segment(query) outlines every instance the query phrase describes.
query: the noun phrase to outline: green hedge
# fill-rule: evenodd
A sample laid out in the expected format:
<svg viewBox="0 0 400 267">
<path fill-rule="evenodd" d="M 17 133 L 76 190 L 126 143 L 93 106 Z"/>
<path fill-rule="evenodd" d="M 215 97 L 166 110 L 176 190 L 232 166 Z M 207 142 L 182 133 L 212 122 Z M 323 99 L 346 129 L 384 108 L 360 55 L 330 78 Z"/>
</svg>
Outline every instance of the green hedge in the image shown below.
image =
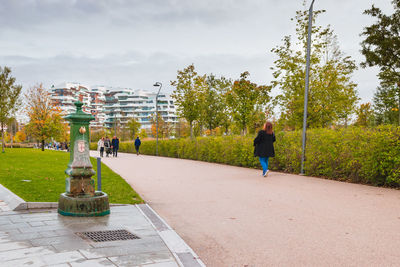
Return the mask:
<svg viewBox="0 0 400 267">
<path fill-rule="evenodd" d="M 400 183 L 400 128 L 384 126 L 375 128 L 364 128 L 352 127 L 334 130 L 328 129 L 313 129 L 307 131 L 307 141 L 305 175 L 324 177 L 330 179 L 383 186 L 399 187 Z M 163 156 L 204 161 L 254 168 L 261 168 L 258 159 L 253 156 L 253 137 L 231 136 L 224 137 L 201 137 L 194 139 L 159 140 L 159 155 Z M 300 173 L 301 147 L 301 131 L 277 132 L 275 145 L 276 157 L 270 160 L 270 169 L 280 171 L 295 173 Z M 155 141 L 144 141 L 141 147 L 141 154 L 155 155 Z M 122 142 L 119 147 L 121 152 L 135 153 L 133 142 Z M 91 148 L 95 149 L 97 144 L 92 144 Z"/>
</svg>

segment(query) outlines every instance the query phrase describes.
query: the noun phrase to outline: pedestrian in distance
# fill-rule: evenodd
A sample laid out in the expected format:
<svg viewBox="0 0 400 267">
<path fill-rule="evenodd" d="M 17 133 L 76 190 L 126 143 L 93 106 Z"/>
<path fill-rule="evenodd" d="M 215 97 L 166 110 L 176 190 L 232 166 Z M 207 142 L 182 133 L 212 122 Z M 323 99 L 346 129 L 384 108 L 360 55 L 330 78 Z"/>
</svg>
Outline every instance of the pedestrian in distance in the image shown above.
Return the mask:
<svg viewBox="0 0 400 267">
<path fill-rule="evenodd" d="M 117 157 L 117 155 L 119 147 L 119 140 L 115 135 L 112 140 L 111 146 L 113 151 L 113 157 Z"/>
<path fill-rule="evenodd" d="M 108 137 L 106 135 L 106 138 L 104 142 L 104 145 L 106 153 L 106 157 L 109 157 L 109 154 L 111 154 L 111 143 Z"/>
<path fill-rule="evenodd" d="M 141 144 L 141 140 L 140 139 L 138 135 L 134 143 L 135 149 L 138 156 L 139 154 L 139 149 Z"/>
<path fill-rule="evenodd" d="M 100 138 L 102 139 L 99 139 L 97 146 L 98 144 L 98 150 L 100 153 L 100 157 L 103 157 L 104 153 L 104 137 Z"/>
<path fill-rule="evenodd" d="M 260 157 L 259 158 L 259 160 L 263 170 L 262 176 L 267 177 L 269 170 L 268 171 L 269 158 L 275 156 L 274 145 L 272 144 L 276 141 L 275 135 L 273 131 L 273 127 L 271 122 L 267 121 L 264 125 L 263 129 L 258 132 L 257 136 L 254 140 L 253 144 L 255 148 L 254 151 L 254 156 Z"/>
</svg>

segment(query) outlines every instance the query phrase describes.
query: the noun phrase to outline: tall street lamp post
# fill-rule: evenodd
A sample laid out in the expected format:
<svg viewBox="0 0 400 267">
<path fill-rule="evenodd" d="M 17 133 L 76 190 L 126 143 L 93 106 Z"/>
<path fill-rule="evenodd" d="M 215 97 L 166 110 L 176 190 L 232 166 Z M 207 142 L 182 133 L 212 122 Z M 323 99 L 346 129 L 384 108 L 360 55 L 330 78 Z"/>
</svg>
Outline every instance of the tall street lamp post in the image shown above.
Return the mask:
<svg viewBox="0 0 400 267">
<path fill-rule="evenodd" d="M 306 147 L 306 139 L 307 117 L 308 101 L 309 81 L 310 63 L 311 43 L 312 23 L 313 9 L 313 5 L 315 0 L 313 0 L 310 6 L 309 11 L 308 32 L 307 46 L 306 67 L 305 87 L 304 106 L 303 122 L 302 143 L 302 151 L 301 166 L 301 170 L 300 174 L 304 174 L 305 149 Z"/>
<path fill-rule="evenodd" d="M 158 113 L 158 99 L 160 91 L 162 87 L 162 83 L 161 82 L 157 82 L 152 86 L 159 87 L 159 89 L 156 96 L 156 127 L 156 156 L 158 156 L 158 128 L 159 124 Z"/>
</svg>

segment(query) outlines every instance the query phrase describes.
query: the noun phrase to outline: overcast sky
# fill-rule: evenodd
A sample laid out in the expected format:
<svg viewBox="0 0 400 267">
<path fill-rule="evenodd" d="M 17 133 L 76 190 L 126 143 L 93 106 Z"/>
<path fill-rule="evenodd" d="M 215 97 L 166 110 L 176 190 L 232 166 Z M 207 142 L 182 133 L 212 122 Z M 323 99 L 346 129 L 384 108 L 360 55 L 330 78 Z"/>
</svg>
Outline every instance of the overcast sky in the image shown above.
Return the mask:
<svg viewBox="0 0 400 267">
<path fill-rule="evenodd" d="M 42 81 L 46 87 L 68 81 L 74 81 L 89 84 L 129 87 L 136 89 L 151 90 L 154 82 L 159 81 L 163 83 L 165 90 L 171 91 L 170 80 L 176 79 L 176 71 L 194 63 L 198 73 L 212 73 L 236 79 L 242 71 L 250 71 L 252 81 L 262 84 L 269 84 L 271 77 L 270 68 L 275 58 L 270 49 L 280 44 L 283 36 L 294 33 L 295 24 L 289 19 L 295 15 L 296 10 L 303 9 L 302 0 L 121 0 L 0 0 L 0 66 L 10 66 L 17 81 L 27 87 Z M 391 0 L 315 0 L 315 9 L 327 9 L 326 13 L 320 16 L 317 23 L 322 25 L 331 24 L 338 37 L 340 46 L 346 54 L 352 56 L 359 64 L 364 57 L 359 53 L 362 28 L 372 23 L 372 19 L 361 13 L 374 3 L 387 12 L 392 12 Z M 355 74 L 353 80 L 358 83 L 358 90 L 363 102 L 370 101 L 378 82 L 376 77 L 377 69 L 360 69 Z"/>
</svg>

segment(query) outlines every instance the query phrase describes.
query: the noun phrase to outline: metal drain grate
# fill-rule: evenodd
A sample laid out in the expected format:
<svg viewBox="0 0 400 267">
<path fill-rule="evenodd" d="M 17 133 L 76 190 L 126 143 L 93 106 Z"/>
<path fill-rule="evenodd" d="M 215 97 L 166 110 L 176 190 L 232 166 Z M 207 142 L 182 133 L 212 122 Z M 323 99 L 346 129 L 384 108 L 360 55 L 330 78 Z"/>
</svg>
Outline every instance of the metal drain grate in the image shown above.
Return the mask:
<svg viewBox="0 0 400 267">
<path fill-rule="evenodd" d="M 95 242 L 106 242 L 110 241 L 127 240 L 139 239 L 141 238 L 133 234 L 126 230 L 108 230 L 104 231 L 96 231 L 88 232 L 76 233 L 81 236 L 89 239 Z"/>
</svg>

